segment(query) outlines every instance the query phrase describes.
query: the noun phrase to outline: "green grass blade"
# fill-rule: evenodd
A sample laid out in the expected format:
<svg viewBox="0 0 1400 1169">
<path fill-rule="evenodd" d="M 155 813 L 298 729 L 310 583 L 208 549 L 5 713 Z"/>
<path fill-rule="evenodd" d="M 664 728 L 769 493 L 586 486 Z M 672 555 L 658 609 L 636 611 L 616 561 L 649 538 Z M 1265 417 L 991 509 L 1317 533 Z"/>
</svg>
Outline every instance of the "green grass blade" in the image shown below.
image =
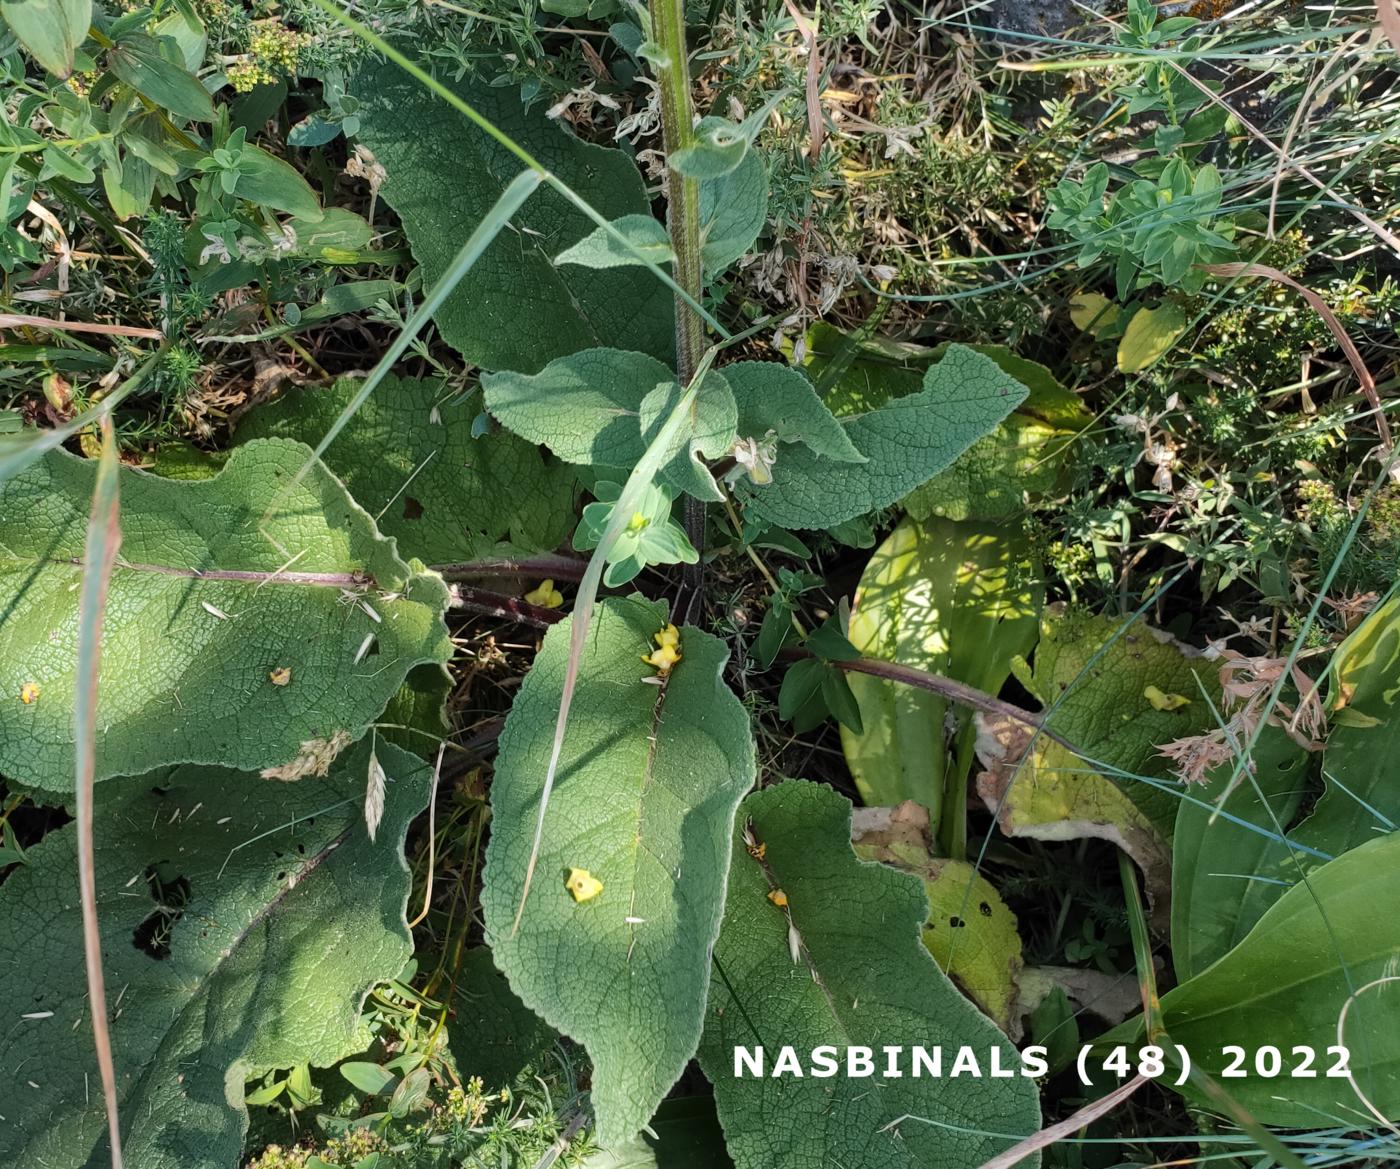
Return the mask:
<svg viewBox="0 0 1400 1169">
<path fill-rule="evenodd" d="M 416 337 L 509 221 L 539 185 L 541 178 L 535 170 L 524 170 L 513 180 L 460 249 L 452 265 L 406 322 L 388 348 L 315 448 L 313 455 L 276 499 L 299 482 L 306 472 L 322 455 L 373 392 Z"/>
<path fill-rule="evenodd" d="M 549 762 L 540 798 L 536 827 L 521 894 L 511 933 L 513 937 L 520 924 L 540 851 L 546 810 L 556 775 L 567 728 L 570 708 L 578 677 L 579 667 L 598 591 L 609 553 L 640 503 L 645 492 L 674 449 L 673 444 L 689 417 L 710 362 L 702 361 L 700 369 L 627 479 L 581 581 L 573 610 L 569 652 Z"/>
</svg>

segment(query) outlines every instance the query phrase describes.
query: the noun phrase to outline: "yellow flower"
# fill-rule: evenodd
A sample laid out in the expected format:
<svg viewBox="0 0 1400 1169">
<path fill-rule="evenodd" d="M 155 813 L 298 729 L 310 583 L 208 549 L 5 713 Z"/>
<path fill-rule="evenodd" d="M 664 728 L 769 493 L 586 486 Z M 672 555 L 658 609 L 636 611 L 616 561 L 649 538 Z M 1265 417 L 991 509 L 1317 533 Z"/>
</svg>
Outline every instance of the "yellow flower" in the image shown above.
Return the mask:
<svg viewBox="0 0 1400 1169">
<path fill-rule="evenodd" d="M 596 897 L 603 891 L 603 883 L 585 869 L 571 868 L 566 883 L 566 887 L 576 902 L 583 903 Z"/>
<path fill-rule="evenodd" d="M 26 682 L 21 686 L 19 694 L 21 702 L 27 705 L 31 705 L 37 701 L 41 693 L 41 688 L 38 683 L 32 682 Z"/>
<path fill-rule="evenodd" d="M 680 630 L 669 623 L 661 633 L 655 634 L 656 648 L 648 654 L 640 655 L 646 665 L 655 666 L 655 671 L 664 678 L 670 673 L 673 665 L 680 661 Z"/>
<path fill-rule="evenodd" d="M 678 628 L 673 624 L 669 624 L 653 636 L 658 648 L 650 653 L 642 656 L 642 660 L 656 669 L 661 676 L 666 676 L 682 656 L 680 648 L 680 636 Z"/>
<path fill-rule="evenodd" d="M 670 671 L 680 659 L 681 654 L 672 647 L 667 646 L 659 648 L 648 655 L 643 655 L 642 660 L 656 669 L 659 675 L 668 675 Z"/>
<path fill-rule="evenodd" d="M 523 598 L 528 603 L 552 609 L 560 607 L 563 602 L 563 595 L 555 586 L 554 580 L 546 578 L 537 588 L 526 593 Z"/>
</svg>

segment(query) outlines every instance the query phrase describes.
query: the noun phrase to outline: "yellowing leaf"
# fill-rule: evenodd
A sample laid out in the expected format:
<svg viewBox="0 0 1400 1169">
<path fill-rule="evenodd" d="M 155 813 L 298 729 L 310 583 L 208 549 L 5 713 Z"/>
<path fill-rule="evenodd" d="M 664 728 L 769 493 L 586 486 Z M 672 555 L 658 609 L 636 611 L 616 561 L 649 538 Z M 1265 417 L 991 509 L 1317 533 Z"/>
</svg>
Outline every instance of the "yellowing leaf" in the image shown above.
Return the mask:
<svg viewBox="0 0 1400 1169">
<path fill-rule="evenodd" d="M 1132 316 L 1120 342 L 1117 354 L 1117 368 L 1124 373 L 1135 373 L 1147 368 L 1169 351 L 1186 329 L 1186 319 L 1183 310 L 1173 303 L 1164 303 L 1155 309 L 1141 308 Z"/>
<path fill-rule="evenodd" d="M 1100 293 L 1080 292 L 1070 299 L 1070 316 L 1075 327 L 1096 337 L 1101 335 L 1118 320 L 1121 309 Z"/>
<path fill-rule="evenodd" d="M 571 868 L 566 883 L 566 887 L 576 902 L 582 903 L 597 897 L 603 890 L 603 883 L 595 877 L 586 869 Z"/>
</svg>

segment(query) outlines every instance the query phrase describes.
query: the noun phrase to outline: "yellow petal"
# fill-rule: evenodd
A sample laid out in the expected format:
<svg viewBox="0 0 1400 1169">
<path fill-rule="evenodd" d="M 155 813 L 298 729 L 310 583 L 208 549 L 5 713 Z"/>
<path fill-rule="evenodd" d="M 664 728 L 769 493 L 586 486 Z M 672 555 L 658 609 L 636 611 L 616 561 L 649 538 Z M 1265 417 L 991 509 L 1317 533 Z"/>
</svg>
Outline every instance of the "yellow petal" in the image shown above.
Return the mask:
<svg viewBox="0 0 1400 1169">
<path fill-rule="evenodd" d="M 1149 685 L 1143 691 L 1144 695 L 1155 709 L 1161 711 L 1173 711 L 1189 705 L 1190 699 L 1182 695 L 1173 693 L 1169 694 L 1154 685 Z"/>
<path fill-rule="evenodd" d="M 571 868 L 566 882 L 566 886 L 576 902 L 586 902 L 598 896 L 603 891 L 603 883 L 585 869 Z"/>
<path fill-rule="evenodd" d="M 554 580 L 547 578 L 535 589 L 525 594 L 523 599 L 528 603 L 548 608 L 559 608 L 563 602 L 563 595 L 555 586 Z"/>
<path fill-rule="evenodd" d="M 287 667 L 279 667 L 269 672 L 268 676 L 273 685 L 279 686 L 285 686 L 289 684 L 292 674 L 291 669 Z"/>
<path fill-rule="evenodd" d="M 785 908 L 788 904 L 788 898 L 784 891 L 780 889 L 770 890 L 767 895 L 768 899 L 776 906 Z"/>
<path fill-rule="evenodd" d="M 41 691 L 41 687 L 36 682 L 26 682 L 21 686 L 19 694 L 21 702 L 27 705 L 31 705 L 39 698 Z"/>
</svg>

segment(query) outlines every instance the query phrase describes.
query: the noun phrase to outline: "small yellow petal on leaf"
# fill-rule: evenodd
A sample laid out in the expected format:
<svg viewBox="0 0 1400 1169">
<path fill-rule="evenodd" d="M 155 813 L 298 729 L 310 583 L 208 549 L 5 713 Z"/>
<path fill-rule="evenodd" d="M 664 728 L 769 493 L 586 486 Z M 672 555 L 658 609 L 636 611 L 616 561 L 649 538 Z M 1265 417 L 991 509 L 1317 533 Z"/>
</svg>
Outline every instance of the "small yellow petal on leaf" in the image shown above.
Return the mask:
<svg viewBox="0 0 1400 1169">
<path fill-rule="evenodd" d="M 278 667 L 269 672 L 268 678 L 274 686 L 285 686 L 289 684 L 291 680 L 292 673 L 290 667 Z"/>
<path fill-rule="evenodd" d="M 774 905 L 782 908 L 788 906 L 788 898 L 785 892 L 779 888 L 768 892 L 767 897 Z"/>
<path fill-rule="evenodd" d="M 555 586 L 554 579 L 546 578 L 537 588 L 526 593 L 523 599 L 528 603 L 551 609 L 560 607 L 563 602 L 563 595 Z"/>
<path fill-rule="evenodd" d="M 1161 711 L 1171 711 L 1180 709 L 1190 704 L 1190 699 L 1180 694 L 1166 693 L 1154 685 L 1149 685 L 1143 691 L 1144 695 L 1155 709 Z"/>
<path fill-rule="evenodd" d="M 41 688 L 38 683 L 32 682 L 26 682 L 21 686 L 19 694 L 20 701 L 26 705 L 32 705 L 39 697 L 41 693 Z"/>
<path fill-rule="evenodd" d="M 588 870 L 575 868 L 571 868 L 566 883 L 566 887 L 576 902 L 583 903 L 596 897 L 603 891 L 603 883 L 592 875 Z"/>
</svg>

